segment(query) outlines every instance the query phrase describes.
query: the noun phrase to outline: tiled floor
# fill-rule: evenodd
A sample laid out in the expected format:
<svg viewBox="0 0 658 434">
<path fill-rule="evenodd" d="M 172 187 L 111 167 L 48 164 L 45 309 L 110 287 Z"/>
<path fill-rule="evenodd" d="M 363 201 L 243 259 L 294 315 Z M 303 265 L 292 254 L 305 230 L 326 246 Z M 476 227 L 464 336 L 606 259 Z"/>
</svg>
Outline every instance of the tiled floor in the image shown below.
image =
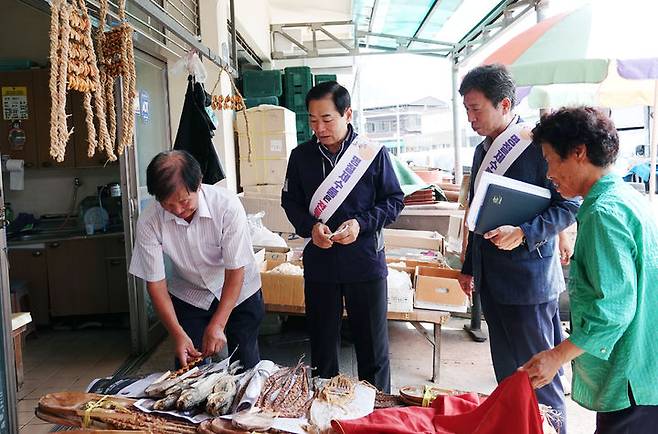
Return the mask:
<svg viewBox="0 0 658 434">
<path fill-rule="evenodd" d="M 130 352 L 130 338 L 129 331 L 125 329 L 89 329 L 74 331 L 41 331 L 28 336 L 24 348 L 24 382 L 18 393 L 18 414 L 20 434 L 37 434 L 51 431 L 54 426 L 41 420 L 34 415 L 39 398 L 47 393 L 70 390 L 84 390 L 93 379 L 111 375 L 124 363 Z"/>
</svg>

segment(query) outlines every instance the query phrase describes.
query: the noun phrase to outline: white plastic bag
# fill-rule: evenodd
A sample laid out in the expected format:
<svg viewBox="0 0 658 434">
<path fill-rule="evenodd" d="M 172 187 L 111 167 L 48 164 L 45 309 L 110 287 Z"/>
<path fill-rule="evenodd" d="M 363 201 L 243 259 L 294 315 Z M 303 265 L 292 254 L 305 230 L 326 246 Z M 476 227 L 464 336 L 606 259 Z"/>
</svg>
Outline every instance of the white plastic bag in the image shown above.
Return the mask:
<svg viewBox="0 0 658 434">
<path fill-rule="evenodd" d="M 286 241 L 279 235 L 271 231 L 264 226 L 261 219 L 265 216 L 265 212 L 262 211 L 256 214 L 251 214 L 247 215 L 248 224 L 252 242 L 252 245 L 263 247 L 287 247 Z"/>
</svg>

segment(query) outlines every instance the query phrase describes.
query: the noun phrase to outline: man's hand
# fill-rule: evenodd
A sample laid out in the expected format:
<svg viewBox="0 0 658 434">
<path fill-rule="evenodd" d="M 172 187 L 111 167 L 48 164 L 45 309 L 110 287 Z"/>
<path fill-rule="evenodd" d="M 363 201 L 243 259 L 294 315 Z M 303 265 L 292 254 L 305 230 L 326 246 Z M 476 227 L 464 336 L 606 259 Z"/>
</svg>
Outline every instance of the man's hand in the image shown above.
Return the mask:
<svg viewBox="0 0 658 434">
<path fill-rule="evenodd" d="M 569 234 L 565 231 L 559 233 L 558 238 L 559 242 L 558 244 L 559 248 L 560 260 L 562 265 L 568 265 L 573 254 L 573 246 Z"/>
<path fill-rule="evenodd" d="M 537 389 L 541 388 L 552 382 L 559 369 L 563 364 L 562 359 L 556 350 L 553 349 L 540 352 L 534 356 L 525 364 L 519 369 L 527 372 L 533 387 Z"/>
<path fill-rule="evenodd" d="M 199 357 L 203 354 L 196 350 L 192 341 L 186 333 L 181 331 L 180 333 L 174 336 L 175 344 L 175 354 L 179 361 L 182 366 L 186 366 L 190 361 Z"/>
<path fill-rule="evenodd" d="M 458 280 L 460 284 L 462 290 L 466 295 L 470 297 L 472 295 L 473 287 L 473 276 L 460 273 Z"/>
<path fill-rule="evenodd" d="M 211 322 L 205 329 L 202 342 L 202 352 L 204 358 L 212 356 L 218 353 L 227 343 L 227 339 L 224 332 L 224 328 Z"/>
<path fill-rule="evenodd" d="M 345 245 L 353 243 L 357 238 L 360 231 L 360 225 L 356 219 L 350 219 L 342 224 L 339 228 L 339 231 L 344 228 L 346 228 L 344 231 L 331 238 L 332 241 L 341 244 Z"/>
<path fill-rule="evenodd" d="M 332 247 L 334 242 L 329 238 L 332 233 L 328 226 L 320 222 L 318 222 L 313 226 L 312 231 L 312 240 L 315 245 L 323 249 L 327 249 Z"/>
<path fill-rule="evenodd" d="M 490 231 L 484 234 L 484 238 L 491 241 L 498 248 L 502 250 L 512 250 L 521 245 L 524 239 L 524 233 L 519 227 L 506 225 Z"/>
</svg>

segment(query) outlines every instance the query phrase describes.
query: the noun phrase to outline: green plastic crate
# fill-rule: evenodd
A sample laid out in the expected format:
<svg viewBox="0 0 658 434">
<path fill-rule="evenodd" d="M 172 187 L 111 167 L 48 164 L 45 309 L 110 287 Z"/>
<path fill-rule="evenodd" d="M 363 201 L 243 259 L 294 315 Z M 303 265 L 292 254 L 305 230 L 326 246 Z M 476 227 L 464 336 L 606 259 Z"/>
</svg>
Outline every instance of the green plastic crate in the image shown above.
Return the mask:
<svg viewBox="0 0 658 434">
<path fill-rule="evenodd" d="M 267 96 L 263 97 L 245 97 L 245 104 L 247 108 L 257 107 L 262 104 L 275 105 L 279 105 L 279 98 L 275 96 Z"/>
<path fill-rule="evenodd" d="M 285 67 L 284 84 L 284 106 L 295 112 L 305 112 L 306 110 L 305 99 L 307 94 L 313 86 L 313 77 L 309 67 Z"/>
<path fill-rule="evenodd" d="M 308 113 L 304 112 L 298 113 L 296 115 L 296 120 L 297 138 L 298 144 L 304 143 L 310 139 L 313 134 L 309 122 L 309 117 Z"/>
<path fill-rule="evenodd" d="M 246 70 L 242 75 L 242 80 L 243 96 L 251 98 L 257 98 L 273 96 L 279 97 L 282 93 L 282 78 L 280 70 L 268 70 L 264 71 L 254 70 Z"/>
<path fill-rule="evenodd" d="M 337 81 L 337 76 L 334 74 L 319 74 L 314 76 L 315 84 L 316 86 L 321 83 L 323 82 L 332 81 Z"/>
</svg>

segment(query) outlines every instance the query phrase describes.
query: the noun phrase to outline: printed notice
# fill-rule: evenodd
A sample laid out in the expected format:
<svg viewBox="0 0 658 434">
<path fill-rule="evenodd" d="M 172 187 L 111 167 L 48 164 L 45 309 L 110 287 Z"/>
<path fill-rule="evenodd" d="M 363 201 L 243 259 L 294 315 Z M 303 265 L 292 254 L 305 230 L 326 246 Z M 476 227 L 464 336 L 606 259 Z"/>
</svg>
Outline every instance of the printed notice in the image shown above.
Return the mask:
<svg viewBox="0 0 658 434">
<path fill-rule="evenodd" d="M 2 95 L 3 117 L 4 120 L 24 120 L 28 119 L 27 87 L 2 87 Z"/>
</svg>

